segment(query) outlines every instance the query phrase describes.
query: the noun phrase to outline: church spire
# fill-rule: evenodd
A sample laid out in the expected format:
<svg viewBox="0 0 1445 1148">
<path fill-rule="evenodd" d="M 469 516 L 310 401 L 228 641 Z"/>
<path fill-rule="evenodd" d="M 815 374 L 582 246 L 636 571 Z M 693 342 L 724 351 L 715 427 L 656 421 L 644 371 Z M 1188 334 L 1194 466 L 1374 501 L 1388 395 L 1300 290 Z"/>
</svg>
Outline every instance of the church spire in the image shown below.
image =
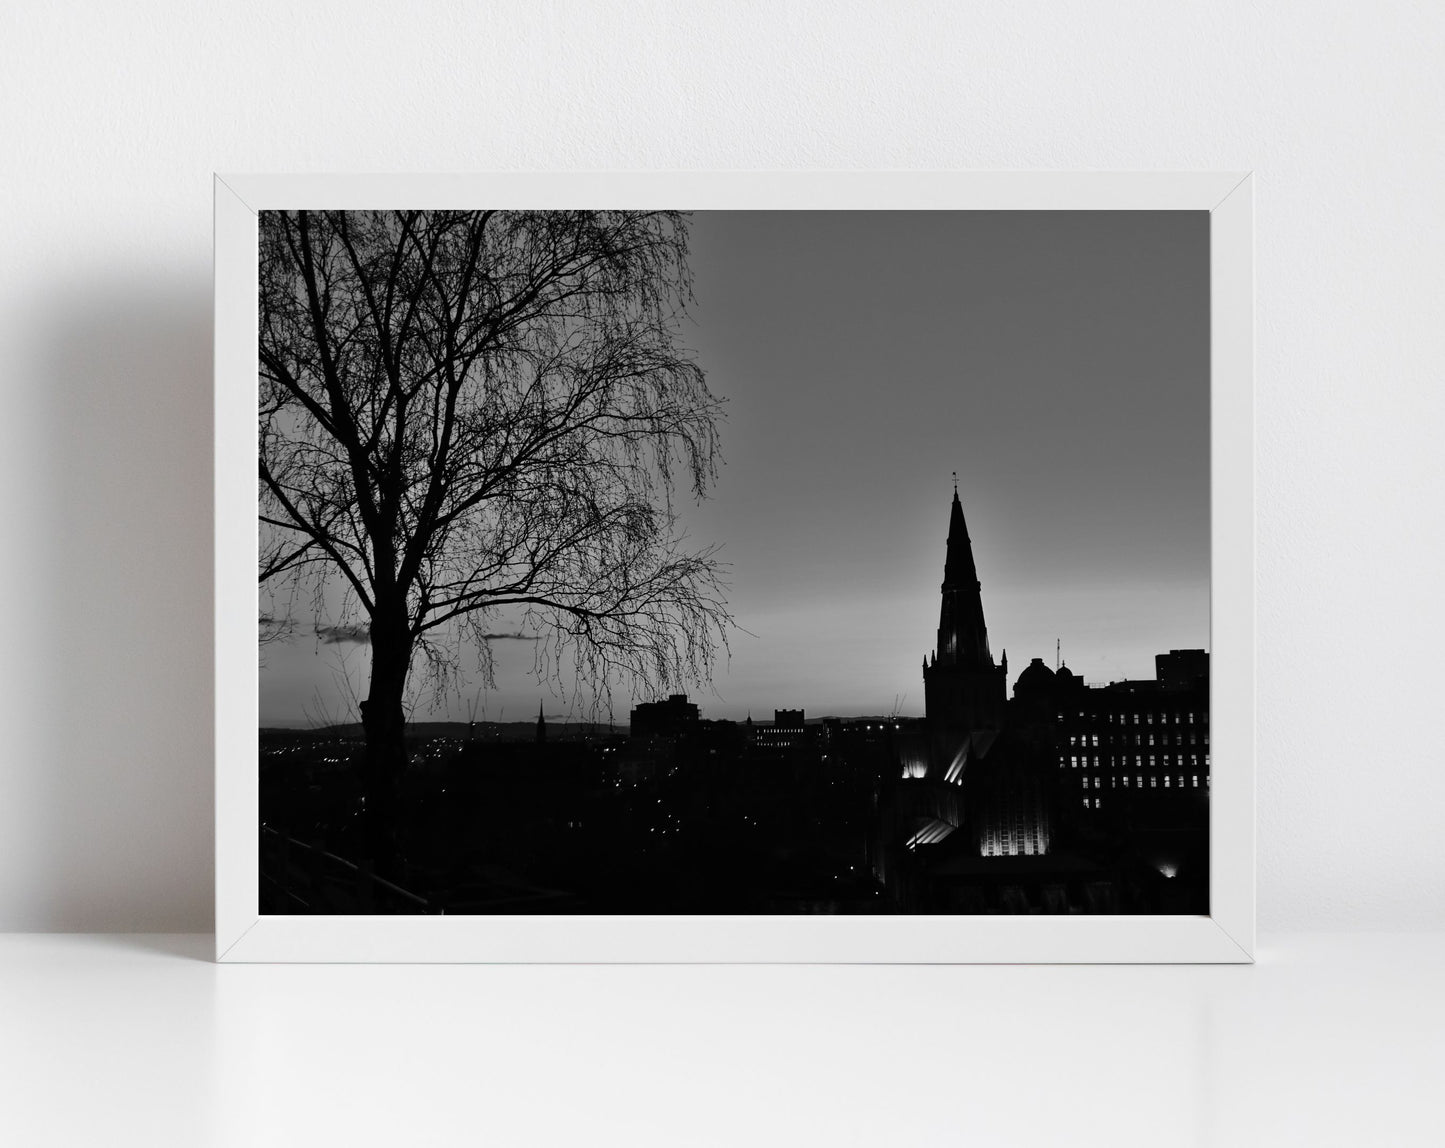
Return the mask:
<svg viewBox="0 0 1445 1148">
<path fill-rule="evenodd" d="M 955 472 L 955 487 L 951 503 L 937 650 L 938 661 L 948 665 L 960 665 L 978 668 L 994 666 L 989 649 L 980 593 L 981 588 L 976 569 L 970 539 L 957 489 Z"/>
<path fill-rule="evenodd" d="M 539 699 L 539 711 L 536 726 L 535 741 L 540 744 L 546 741 L 546 726 L 543 708 L 543 704 Z"/>
<path fill-rule="evenodd" d="M 950 510 L 945 569 L 945 586 L 972 586 L 978 589 L 978 580 L 969 536 L 956 485 Z"/>
</svg>

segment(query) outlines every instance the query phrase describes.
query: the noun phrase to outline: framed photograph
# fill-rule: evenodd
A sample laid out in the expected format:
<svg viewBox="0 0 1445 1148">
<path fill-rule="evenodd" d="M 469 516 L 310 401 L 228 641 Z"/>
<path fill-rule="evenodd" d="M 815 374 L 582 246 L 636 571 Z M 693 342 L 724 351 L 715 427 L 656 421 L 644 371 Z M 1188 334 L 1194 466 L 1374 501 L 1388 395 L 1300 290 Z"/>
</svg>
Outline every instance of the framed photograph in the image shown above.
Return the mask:
<svg viewBox="0 0 1445 1148">
<path fill-rule="evenodd" d="M 1254 955 L 1251 176 L 1237 173 L 702 173 L 432 176 L 218 176 L 215 185 L 216 932 L 218 961 L 1249 962 Z"/>
</svg>

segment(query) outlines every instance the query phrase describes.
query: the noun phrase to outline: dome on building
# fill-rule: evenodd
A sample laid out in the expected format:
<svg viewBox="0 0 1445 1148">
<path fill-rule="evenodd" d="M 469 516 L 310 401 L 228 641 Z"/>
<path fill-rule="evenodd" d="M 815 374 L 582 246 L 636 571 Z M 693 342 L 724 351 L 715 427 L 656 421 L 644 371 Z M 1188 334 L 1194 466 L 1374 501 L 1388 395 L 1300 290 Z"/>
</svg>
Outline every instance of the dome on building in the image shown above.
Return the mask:
<svg viewBox="0 0 1445 1148">
<path fill-rule="evenodd" d="M 1033 658 L 1029 665 L 1022 671 L 1015 685 L 1015 691 L 1046 690 L 1052 688 L 1055 683 L 1055 673 L 1044 662 L 1042 658 Z"/>
<path fill-rule="evenodd" d="M 1075 674 L 1064 664 L 1055 674 L 1055 679 L 1058 684 L 1062 685 L 1075 684 L 1082 680 L 1079 675 Z"/>
</svg>

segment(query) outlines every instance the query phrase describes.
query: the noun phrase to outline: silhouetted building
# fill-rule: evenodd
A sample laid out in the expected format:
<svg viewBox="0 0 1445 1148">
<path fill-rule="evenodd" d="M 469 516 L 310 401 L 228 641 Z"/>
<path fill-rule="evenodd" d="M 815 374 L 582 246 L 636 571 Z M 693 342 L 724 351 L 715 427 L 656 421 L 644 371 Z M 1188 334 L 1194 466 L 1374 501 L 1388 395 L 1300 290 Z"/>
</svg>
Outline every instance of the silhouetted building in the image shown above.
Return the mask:
<svg viewBox="0 0 1445 1148">
<path fill-rule="evenodd" d="M 801 749 L 811 744 L 802 709 L 776 709 L 773 725 L 753 723 L 747 727 L 752 748 L 766 753 L 782 754 Z"/>
<path fill-rule="evenodd" d="M 1155 655 L 1156 678 L 1162 689 L 1171 691 L 1197 689 L 1203 679 L 1206 683 L 1209 676 L 1209 661 L 1207 651 L 1200 649 L 1188 650 L 1172 650 L 1167 654 Z"/>
<path fill-rule="evenodd" d="M 630 736 L 634 738 L 665 737 L 677 737 L 693 729 L 699 721 L 699 710 L 697 704 L 689 703 L 686 694 L 673 694 L 664 701 L 644 703 L 633 708 L 630 717 Z"/>
<path fill-rule="evenodd" d="M 1208 652 L 1187 649 L 1156 657 L 1157 680 L 1127 680 L 1092 689 L 1063 667 L 1056 676 L 1052 692 L 1057 760 L 1065 809 L 1096 812 L 1124 805 L 1136 816 L 1181 821 L 1201 820 L 1207 813 L 1207 801 L 1185 804 L 1172 799 L 1182 791 L 1209 791 L 1210 750 Z M 1190 804 L 1201 807 L 1191 815 Z"/>
<path fill-rule="evenodd" d="M 912 851 L 944 841 L 960 828 L 973 807 L 980 815 L 998 805 L 999 736 L 1003 725 L 1007 656 L 996 665 L 991 655 L 976 568 L 961 504 L 955 487 L 950 512 L 936 649 L 923 663 L 926 740 L 900 739 L 897 749 L 898 774 L 882 801 L 877 871 L 884 880 L 895 884 L 904 878 L 897 851 Z M 965 786 L 978 790 L 971 797 L 962 792 Z M 1013 804 L 1004 801 L 1010 818 Z"/>
<path fill-rule="evenodd" d="M 783 709 L 775 711 L 774 728 L 779 731 L 802 732 L 805 725 L 804 710 L 800 709 L 794 710 Z"/>
<path fill-rule="evenodd" d="M 1052 752 L 1055 776 L 1053 809 L 1057 835 L 1071 852 L 1108 862 L 1117 872 L 1119 911 L 1207 912 L 1208 904 L 1210 753 L 1209 662 L 1205 650 L 1176 650 L 1156 656 L 1156 680 L 1125 680 L 1092 688 L 1064 666 L 1054 675 L 1031 664 L 1016 684 L 1010 722 L 1011 737 L 1028 744 L 1035 755 Z"/>
<path fill-rule="evenodd" d="M 980 856 L 1034 856 L 1048 853 L 1050 842 L 1047 794 L 1033 762 L 1016 751 L 1005 736 L 1006 652 L 996 665 L 990 650 L 978 576 L 960 499 L 955 488 L 950 514 L 937 649 L 924 668 L 925 700 L 931 752 L 929 776 L 962 786 L 961 814 L 955 827 L 964 827 L 963 843 L 955 842 L 955 849 L 974 850 Z M 934 830 L 918 837 L 914 844 L 926 844 L 947 836 Z"/>
<path fill-rule="evenodd" d="M 985 754 L 1002 725 L 1006 690 L 1007 657 L 996 665 L 990 651 L 976 566 L 960 500 L 955 488 L 950 514 L 936 650 L 923 666 L 925 709 L 931 733 L 935 761 L 944 765 L 949 781 L 955 780 L 968 757 Z"/>
<path fill-rule="evenodd" d="M 542 704 L 539 700 L 539 712 L 536 727 L 535 739 L 536 743 L 541 744 L 546 741 L 546 726 Z"/>
</svg>

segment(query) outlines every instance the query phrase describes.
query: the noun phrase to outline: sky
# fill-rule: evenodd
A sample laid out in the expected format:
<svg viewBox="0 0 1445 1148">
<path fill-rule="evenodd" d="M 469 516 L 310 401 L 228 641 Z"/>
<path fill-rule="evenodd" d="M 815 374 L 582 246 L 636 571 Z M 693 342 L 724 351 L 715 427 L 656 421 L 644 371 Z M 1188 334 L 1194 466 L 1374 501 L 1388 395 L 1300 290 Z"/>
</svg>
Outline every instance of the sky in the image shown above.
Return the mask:
<svg viewBox="0 0 1445 1148">
<path fill-rule="evenodd" d="M 1209 648 L 1209 232 L 1206 212 L 899 212 L 706 212 L 691 218 L 690 255 L 696 300 L 681 334 L 725 404 L 723 466 L 709 500 L 682 508 L 682 524 L 694 545 L 721 543 L 736 630 L 710 689 L 693 691 L 705 718 L 771 718 L 774 708 L 803 708 L 811 716 L 923 712 L 921 664 L 935 641 L 953 471 L 969 527 L 994 657 L 1007 649 L 1011 683 L 1034 656 L 1054 665 L 1057 641 L 1065 664 L 1092 683 L 1154 676 L 1153 655 L 1175 648 Z M 314 637 L 304 625 L 301 638 L 265 646 L 261 678 L 262 725 L 320 724 L 351 717 L 349 694 L 365 695 L 366 646 Z M 528 641 L 496 644 L 497 689 L 481 692 L 473 681 L 439 708 L 421 703 L 413 717 L 502 720 L 579 716 L 578 703 L 536 683 Z M 633 700 L 623 692 L 613 702 L 622 723 Z"/>
</svg>

